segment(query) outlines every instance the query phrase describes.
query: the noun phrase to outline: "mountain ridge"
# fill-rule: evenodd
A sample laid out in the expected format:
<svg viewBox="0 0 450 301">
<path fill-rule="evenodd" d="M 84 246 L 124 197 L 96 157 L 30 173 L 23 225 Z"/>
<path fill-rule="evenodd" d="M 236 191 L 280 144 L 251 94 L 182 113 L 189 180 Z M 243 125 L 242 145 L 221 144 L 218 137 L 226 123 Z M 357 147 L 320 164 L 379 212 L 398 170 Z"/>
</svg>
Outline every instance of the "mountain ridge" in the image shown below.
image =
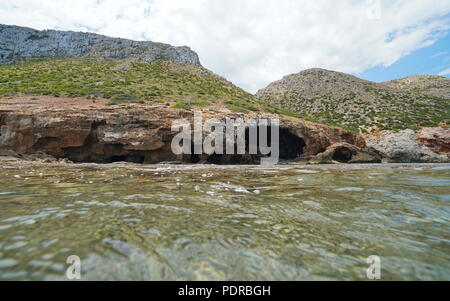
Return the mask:
<svg viewBox="0 0 450 301">
<path fill-rule="evenodd" d="M 280 79 L 273 82 L 264 88 L 259 89 L 255 94 L 255 95 L 263 93 L 265 89 L 269 86 L 275 83 L 288 79 L 302 75 L 307 74 L 315 74 L 326 73 L 339 75 L 347 77 L 349 80 L 352 79 L 356 82 L 364 83 L 370 85 L 381 86 L 385 86 L 390 87 L 396 89 L 402 89 L 398 86 L 406 85 L 413 86 L 412 88 L 414 88 L 426 81 L 433 79 L 440 81 L 444 81 L 448 84 L 450 90 L 450 79 L 444 76 L 428 74 L 424 74 L 412 75 L 390 80 L 381 82 L 377 82 L 364 79 L 348 73 L 333 70 L 322 68 L 309 68 L 296 73 L 292 73 L 284 76 Z M 450 98 L 450 94 L 448 94 L 447 98 Z"/>
<path fill-rule="evenodd" d="M 437 75 L 413 75 L 379 83 L 379 85 L 401 90 L 422 93 L 432 96 L 434 96 L 446 98 L 450 98 L 450 79 L 446 77 Z"/>
<path fill-rule="evenodd" d="M 133 61 L 149 63 L 160 59 L 165 59 L 173 62 L 201 66 L 198 54 L 186 46 L 177 47 L 167 44 L 149 41 L 137 41 L 120 38 L 115 38 L 88 32 L 63 31 L 55 30 L 36 30 L 31 28 L 12 25 L 8 25 L 0 24 L 0 64 L 9 64 L 14 63 L 23 58 L 42 57 L 101 57 L 107 59 L 132 59 Z"/>
</svg>

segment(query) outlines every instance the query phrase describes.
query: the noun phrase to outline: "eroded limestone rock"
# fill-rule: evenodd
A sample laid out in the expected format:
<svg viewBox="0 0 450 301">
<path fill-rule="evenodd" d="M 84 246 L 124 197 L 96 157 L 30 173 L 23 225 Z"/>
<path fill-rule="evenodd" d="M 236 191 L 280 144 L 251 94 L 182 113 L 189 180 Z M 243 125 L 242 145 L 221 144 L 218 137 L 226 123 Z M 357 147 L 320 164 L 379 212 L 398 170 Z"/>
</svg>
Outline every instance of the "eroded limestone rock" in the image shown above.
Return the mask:
<svg viewBox="0 0 450 301">
<path fill-rule="evenodd" d="M 97 100 L 95 104 L 90 100 L 54 98 L 46 99 L 14 99 L 0 101 L 0 150 L 9 150 L 24 154 L 34 154 L 40 152 L 59 158 L 66 158 L 76 162 L 92 162 L 105 163 L 123 161 L 142 163 L 176 162 L 226 164 L 257 164 L 261 156 L 248 155 L 174 155 L 171 150 L 172 139 L 176 133 L 171 130 L 172 122 L 178 119 L 193 121 L 193 112 L 169 108 L 163 105 L 128 104 L 111 107 L 103 104 L 101 100 Z M 280 161 L 291 161 L 306 160 L 324 151 L 333 144 L 343 142 L 361 149 L 365 148 L 365 141 L 359 134 L 293 118 L 281 119 L 280 138 Z M 280 116 L 263 113 L 253 112 L 248 114 L 212 112 L 206 109 L 203 118 L 216 118 L 220 120 L 241 118 L 246 119 L 262 117 L 267 118 L 280 118 Z"/>
<path fill-rule="evenodd" d="M 433 162 L 450 162 L 450 130 L 442 128 L 425 128 L 417 131 L 410 129 L 397 132 L 389 131 L 375 131 L 365 136 L 367 145 L 384 154 L 389 158 L 391 162 L 408 163 Z"/>
</svg>

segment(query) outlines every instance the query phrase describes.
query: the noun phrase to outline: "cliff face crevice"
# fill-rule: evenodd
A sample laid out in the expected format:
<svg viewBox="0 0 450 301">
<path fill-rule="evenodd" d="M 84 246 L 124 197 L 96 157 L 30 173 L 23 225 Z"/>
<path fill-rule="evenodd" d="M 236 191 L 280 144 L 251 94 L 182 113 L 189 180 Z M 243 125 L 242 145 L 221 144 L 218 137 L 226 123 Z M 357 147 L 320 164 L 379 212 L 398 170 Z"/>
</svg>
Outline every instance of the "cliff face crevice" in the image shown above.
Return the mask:
<svg viewBox="0 0 450 301">
<path fill-rule="evenodd" d="M 167 162 L 221 164 L 260 164 L 262 155 L 250 155 L 248 151 L 249 139 L 247 128 L 247 153 L 243 155 L 223 155 L 219 154 L 205 155 L 175 155 L 171 150 L 171 142 L 176 133 L 171 130 L 172 122 L 179 119 L 193 120 L 193 112 L 168 108 L 162 105 L 121 105 L 113 108 L 105 105 L 82 105 L 80 100 L 72 100 L 64 105 L 52 107 L 50 99 L 44 106 L 40 100 L 15 101 L 0 101 L 0 149 L 25 154 L 45 153 L 58 158 L 66 158 L 75 162 L 84 162 L 107 163 L 122 161 L 137 163 L 154 163 Z M 359 151 L 365 150 L 365 142 L 358 134 L 296 119 L 281 120 L 280 133 L 280 161 L 307 161 L 337 143 L 345 143 L 350 144 Z M 269 114 L 254 112 L 255 116 L 249 115 L 237 115 L 207 111 L 203 114 L 205 119 L 213 117 L 224 121 L 226 117 L 235 118 L 277 117 Z M 62 99 L 53 99 L 54 104 L 61 104 Z"/>
<path fill-rule="evenodd" d="M 117 60 L 126 59 L 141 62 L 151 62 L 160 59 L 168 60 L 173 62 L 200 66 L 200 61 L 198 55 L 187 46 L 177 47 L 166 44 L 147 41 L 136 41 L 118 38 L 113 38 L 92 33 L 66 31 L 48 30 L 40 31 L 24 27 L 5 25 L 0 25 L 0 64 L 7 64 L 14 63 L 20 59 L 34 57 L 98 57 Z"/>
</svg>

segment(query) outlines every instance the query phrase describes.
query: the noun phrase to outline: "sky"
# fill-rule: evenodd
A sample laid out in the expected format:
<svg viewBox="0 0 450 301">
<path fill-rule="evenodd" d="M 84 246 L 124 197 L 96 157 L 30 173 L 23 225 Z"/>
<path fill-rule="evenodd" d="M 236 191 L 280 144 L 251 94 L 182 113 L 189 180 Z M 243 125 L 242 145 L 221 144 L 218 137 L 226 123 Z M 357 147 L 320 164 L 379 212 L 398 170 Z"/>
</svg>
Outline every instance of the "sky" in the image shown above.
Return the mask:
<svg viewBox="0 0 450 301">
<path fill-rule="evenodd" d="M 254 92 L 287 75 L 311 68 L 322 68 L 349 73 L 372 81 L 384 81 L 415 74 L 434 74 L 450 77 L 450 0 L 225 0 L 79 0 L 75 1 L 57 0 L 0 0 L 0 23 L 30 27 L 38 29 L 52 29 L 94 32 L 115 37 L 162 42 L 178 46 L 187 45 L 199 54 L 202 65 L 250 92 Z"/>
</svg>

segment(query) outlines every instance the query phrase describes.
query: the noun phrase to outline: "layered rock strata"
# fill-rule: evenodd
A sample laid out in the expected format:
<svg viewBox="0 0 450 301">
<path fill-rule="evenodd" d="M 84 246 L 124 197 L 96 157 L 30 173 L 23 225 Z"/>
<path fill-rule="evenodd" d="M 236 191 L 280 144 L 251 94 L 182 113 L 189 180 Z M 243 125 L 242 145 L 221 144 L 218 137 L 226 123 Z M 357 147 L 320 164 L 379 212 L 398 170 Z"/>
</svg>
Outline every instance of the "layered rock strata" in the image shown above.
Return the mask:
<svg viewBox="0 0 450 301">
<path fill-rule="evenodd" d="M 193 122 L 193 111 L 168 108 L 162 105 L 128 104 L 111 107 L 98 100 L 94 103 L 87 99 L 64 99 L 60 98 L 41 100 L 15 99 L 0 101 L 0 150 L 28 154 L 43 153 L 59 158 L 65 158 L 77 162 L 89 162 L 106 163 L 122 161 L 141 163 L 177 162 L 194 163 L 235 164 L 254 164 L 259 162 L 260 156 L 244 155 L 175 155 L 171 150 L 171 142 L 176 133 L 171 130 L 172 121 L 183 119 Z M 281 120 L 280 131 L 280 161 L 305 161 L 313 159 L 316 155 L 326 151 L 331 146 L 337 143 L 344 143 L 352 146 L 353 154 L 342 162 L 351 161 L 353 157 L 367 149 L 364 140 L 359 134 L 348 131 L 309 122 L 294 118 Z M 220 120 L 241 118 L 245 119 L 261 117 L 268 118 L 279 118 L 270 114 L 262 113 L 241 114 L 211 112 L 205 109 L 204 118 L 216 118 Z M 371 163 L 375 158 L 369 158 Z"/>
</svg>

